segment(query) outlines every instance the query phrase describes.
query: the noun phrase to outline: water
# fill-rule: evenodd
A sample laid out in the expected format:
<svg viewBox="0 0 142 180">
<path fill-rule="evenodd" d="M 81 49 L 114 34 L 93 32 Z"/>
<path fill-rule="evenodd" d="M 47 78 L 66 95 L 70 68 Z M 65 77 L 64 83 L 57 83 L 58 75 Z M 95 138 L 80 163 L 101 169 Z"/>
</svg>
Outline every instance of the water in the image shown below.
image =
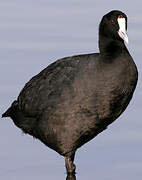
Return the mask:
<svg viewBox="0 0 142 180">
<path fill-rule="evenodd" d="M 78 0 L 67 1 L 63 0 L 58 1 L 56 0 L 27 0 L 23 1 L 15 0 L 0 1 L 0 78 L 1 86 L 0 90 L 1 98 L 1 106 L 0 110 L 1 115 L 14 99 L 15 100 L 20 91 L 23 86 L 31 77 L 39 72 L 49 64 L 59 58 L 75 54 L 85 53 L 98 52 L 98 27 L 100 20 L 104 14 L 113 9 L 118 9 L 123 11 L 127 14 L 129 19 L 128 26 L 128 32 L 130 43 L 128 47 L 130 52 L 134 59 L 139 69 L 139 80 L 137 88 L 131 103 L 123 115 L 104 132 L 99 135 L 93 140 L 85 145 L 77 151 L 75 162 L 77 166 L 77 180 L 95 179 L 106 180 L 118 180 L 123 179 L 134 180 L 140 180 L 142 176 L 142 158 L 141 154 L 142 150 L 142 145 L 141 143 L 142 135 L 141 131 L 142 127 L 141 114 L 142 100 L 142 90 L 141 82 L 142 78 L 141 69 L 142 64 L 141 57 L 141 52 L 142 48 L 141 41 L 142 18 L 141 9 L 142 4 L 139 0 L 118 2 L 110 0 L 106 1 L 101 0 L 97 1 L 91 0 L 84 1 Z M 19 179 L 23 180 L 30 179 L 39 180 L 51 179 L 54 180 L 65 179 L 64 158 L 45 146 L 40 142 L 27 135 L 22 135 L 20 130 L 14 126 L 10 119 L 1 119 L 0 126 L 0 179 L 5 180 L 12 180 Z"/>
</svg>

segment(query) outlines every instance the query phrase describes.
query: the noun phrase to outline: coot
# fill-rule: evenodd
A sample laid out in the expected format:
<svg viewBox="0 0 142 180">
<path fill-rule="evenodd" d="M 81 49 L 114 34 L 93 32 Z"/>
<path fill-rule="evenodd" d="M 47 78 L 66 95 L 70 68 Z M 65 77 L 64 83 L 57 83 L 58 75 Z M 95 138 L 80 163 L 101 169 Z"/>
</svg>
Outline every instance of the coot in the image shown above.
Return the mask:
<svg viewBox="0 0 142 180">
<path fill-rule="evenodd" d="M 103 16 L 99 26 L 99 45 L 100 53 L 77 55 L 60 59 L 50 65 L 29 81 L 21 91 L 16 101 L 13 102 L 11 106 L 2 116 L 5 117 L 11 117 L 14 123 L 25 132 L 42 141 L 44 144 L 57 152 L 65 158 L 66 169 L 68 174 L 75 174 L 74 156 L 77 149 L 89 141 L 102 131 L 106 129 L 108 125 L 118 118 L 126 108 L 132 97 L 136 86 L 138 75 L 137 69 L 135 64 L 124 43 L 125 40 L 128 44 L 128 37 L 126 33 L 127 25 L 127 17 L 122 11 L 114 10 Z"/>
</svg>

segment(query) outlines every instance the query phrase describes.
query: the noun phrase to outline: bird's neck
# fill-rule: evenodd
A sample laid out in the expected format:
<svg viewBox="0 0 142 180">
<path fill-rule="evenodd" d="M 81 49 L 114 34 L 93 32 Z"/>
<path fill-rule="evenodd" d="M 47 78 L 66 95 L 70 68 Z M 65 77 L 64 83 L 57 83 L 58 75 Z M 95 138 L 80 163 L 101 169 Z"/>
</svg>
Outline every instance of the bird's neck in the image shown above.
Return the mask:
<svg viewBox="0 0 142 180">
<path fill-rule="evenodd" d="M 100 54 L 107 55 L 105 56 L 114 57 L 112 58 L 119 56 L 125 51 L 126 52 L 128 52 L 123 40 L 122 41 L 105 37 L 101 36 L 99 39 L 99 44 Z"/>
</svg>

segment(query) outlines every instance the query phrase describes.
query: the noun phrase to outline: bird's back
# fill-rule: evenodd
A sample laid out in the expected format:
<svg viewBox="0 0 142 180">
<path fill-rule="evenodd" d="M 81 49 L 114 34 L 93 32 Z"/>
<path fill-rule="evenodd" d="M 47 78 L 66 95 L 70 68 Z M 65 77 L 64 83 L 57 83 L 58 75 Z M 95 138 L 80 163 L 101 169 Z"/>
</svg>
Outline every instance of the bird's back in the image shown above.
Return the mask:
<svg viewBox="0 0 142 180">
<path fill-rule="evenodd" d="M 88 92 L 93 90 L 92 89 L 91 87 L 87 87 L 88 81 L 90 84 L 88 77 L 92 78 L 91 82 L 95 81 L 95 80 L 94 76 L 97 71 L 97 66 L 99 54 L 91 54 L 87 55 L 81 55 L 69 57 L 61 59 L 50 65 L 42 71 L 37 75 L 32 78 L 25 86 L 22 90 L 18 97 L 19 108 L 27 115 L 34 116 L 40 113 L 44 110 L 49 108 L 50 109 L 55 108 L 54 112 L 57 106 L 65 104 L 68 105 L 74 104 L 75 102 L 80 100 L 90 93 Z M 93 72 L 93 74 L 91 74 L 91 69 Z"/>
</svg>

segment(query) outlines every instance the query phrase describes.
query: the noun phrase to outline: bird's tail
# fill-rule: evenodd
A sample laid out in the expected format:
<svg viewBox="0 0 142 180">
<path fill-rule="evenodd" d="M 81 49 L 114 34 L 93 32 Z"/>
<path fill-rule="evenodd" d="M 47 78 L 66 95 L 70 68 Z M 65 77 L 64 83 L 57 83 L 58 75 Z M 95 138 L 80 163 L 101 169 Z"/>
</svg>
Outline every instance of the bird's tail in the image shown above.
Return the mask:
<svg viewBox="0 0 142 180">
<path fill-rule="evenodd" d="M 7 117 L 12 117 L 10 116 L 14 113 L 12 112 L 15 112 L 16 107 L 17 109 L 17 103 L 18 105 L 17 101 L 14 101 L 11 106 L 11 107 L 7 109 L 5 113 L 2 114 L 2 118 Z"/>
</svg>

